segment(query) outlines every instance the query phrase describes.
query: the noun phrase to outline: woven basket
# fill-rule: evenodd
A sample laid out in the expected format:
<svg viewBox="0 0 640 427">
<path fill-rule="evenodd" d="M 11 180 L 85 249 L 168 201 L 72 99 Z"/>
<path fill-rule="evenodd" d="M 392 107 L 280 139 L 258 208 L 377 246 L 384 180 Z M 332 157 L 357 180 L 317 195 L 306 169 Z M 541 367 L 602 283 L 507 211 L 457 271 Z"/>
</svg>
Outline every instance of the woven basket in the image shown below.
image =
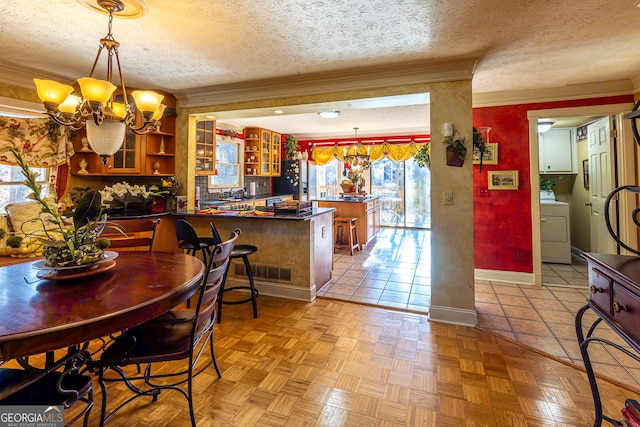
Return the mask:
<svg viewBox="0 0 640 427">
<path fill-rule="evenodd" d="M 356 192 L 356 188 L 355 184 L 341 184 L 341 186 L 343 193 L 354 193 Z"/>
</svg>

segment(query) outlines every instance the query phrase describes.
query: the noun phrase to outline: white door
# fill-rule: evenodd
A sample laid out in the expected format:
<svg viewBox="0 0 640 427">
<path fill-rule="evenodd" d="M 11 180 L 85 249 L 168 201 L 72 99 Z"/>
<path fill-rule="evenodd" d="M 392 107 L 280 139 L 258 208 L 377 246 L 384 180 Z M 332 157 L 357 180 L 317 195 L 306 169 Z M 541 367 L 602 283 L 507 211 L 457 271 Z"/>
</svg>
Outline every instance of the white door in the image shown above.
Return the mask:
<svg viewBox="0 0 640 427">
<path fill-rule="evenodd" d="M 590 225 L 591 239 L 591 252 L 615 254 L 615 243 L 607 231 L 604 218 L 604 206 L 607 196 L 613 189 L 612 182 L 613 176 L 613 143 L 610 130 L 612 126 L 610 117 L 605 117 L 587 127 L 588 139 L 589 173 L 589 186 L 591 209 Z M 615 230 L 613 210 L 610 208 L 610 217 Z"/>
</svg>

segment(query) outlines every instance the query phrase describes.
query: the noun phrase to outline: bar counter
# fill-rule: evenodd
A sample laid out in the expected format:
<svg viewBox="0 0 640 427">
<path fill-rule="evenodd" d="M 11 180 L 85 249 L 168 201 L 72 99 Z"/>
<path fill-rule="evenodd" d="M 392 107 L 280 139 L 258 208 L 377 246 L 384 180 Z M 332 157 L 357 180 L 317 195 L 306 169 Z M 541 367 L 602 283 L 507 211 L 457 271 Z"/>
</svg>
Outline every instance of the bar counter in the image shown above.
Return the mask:
<svg viewBox="0 0 640 427">
<path fill-rule="evenodd" d="M 255 284 L 261 294 L 306 301 L 313 301 L 317 291 L 331 280 L 333 265 L 333 208 L 315 208 L 310 215 L 299 217 L 292 213 L 277 213 L 272 216 L 244 216 L 235 211 L 219 214 L 202 214 L 192 210 L 185 213 L 173 213 L 163 218 L 156 235 L 154 250 L 166 250 L 179 252 L 175 235 L 175 220 L 181 218 L 190 222 L 199 236 L 211 236 L 210 222 L 214 225 L 224 240 L 236 227 L 242 231 L 237 243 L 257 246 L 258 251 L 249 257 L 254 273 Z M 246 274 L 241 260 L 234 260 L 228 275 L 229 285 L 245 285 L 247 281 Z"/>
</svg>

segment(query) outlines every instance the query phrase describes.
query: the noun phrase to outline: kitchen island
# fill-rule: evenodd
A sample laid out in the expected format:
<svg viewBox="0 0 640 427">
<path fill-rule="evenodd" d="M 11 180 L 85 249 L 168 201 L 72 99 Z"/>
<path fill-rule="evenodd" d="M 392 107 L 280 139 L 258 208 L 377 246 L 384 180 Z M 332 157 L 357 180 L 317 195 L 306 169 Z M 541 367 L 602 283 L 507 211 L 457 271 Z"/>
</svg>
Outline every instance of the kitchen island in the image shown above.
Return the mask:
<svg viewBox="0 0 640 427">
<path fill-rule="evenodd" d="M 319 207 L 332 208 L 336 209 L 335 217 L 357 218 L 357 231 L 360 244 L 364 246 L 377 236 L 380 229 L 380 196 L 356 196 L 348 200 L 341 196 L 333 196 L 316 199 Z"/>
<path fill-rule="evenodd" d="M 238 228 L 242 231 L 237 243 L 255 245 L 259 250 L 249 257 L 254 273 L 255 286 L 261 294 L 306 301 L 313 301 L 317 291 L 331 280 L 333 265 L 333 214 L 335 210 L 331 208 L 315 208 L 309 216 L 297 216 L 292 213 L 277 213 L 273 215 L 263 215 L 261 210 L 252 215 L 249 211 L 230 211 L 214 214 L 199 213 L 192 211 L 185 213 L 174 213 L 162 219 L 162 226 L 154 244 L 154 250 L 181 251 L 177 246 L 175 234 L 175 220 L 179 218 L 185 219 L 191 223 L 199 236 L 211 236 L 210 222 L 214 225 L 222 237 L 226 238 L 234 229 Z M 247 279 L 242 260 L 234 260 L 229 272 L 228 278 L 230 285 L 246 285 Z"/>
</svg>

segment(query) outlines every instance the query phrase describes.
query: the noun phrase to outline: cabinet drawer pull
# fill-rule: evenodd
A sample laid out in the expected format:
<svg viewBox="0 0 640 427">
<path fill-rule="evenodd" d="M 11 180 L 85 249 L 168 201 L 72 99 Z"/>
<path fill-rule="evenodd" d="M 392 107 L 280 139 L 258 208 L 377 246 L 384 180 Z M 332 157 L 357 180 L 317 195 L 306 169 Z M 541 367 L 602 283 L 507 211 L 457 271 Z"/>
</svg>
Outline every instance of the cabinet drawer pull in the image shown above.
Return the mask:
<svg viewBox="0 0 640 427">
<path fill-rule="evenodd" d="M 604 290 L 606 289 L 597 287 L 594 285 L 593 284 L 590 288 L 591 294 L 603 293 L 606 291 Z"/>
<path fill-rule="evenodd" d="M 618 313 L 622 311 L 628 312 L 626 311 L 628 311 L 626 306 L 617 302 L 614 302 L 613 304 L 613 308 L 614 312 Z"/>
</svg>

